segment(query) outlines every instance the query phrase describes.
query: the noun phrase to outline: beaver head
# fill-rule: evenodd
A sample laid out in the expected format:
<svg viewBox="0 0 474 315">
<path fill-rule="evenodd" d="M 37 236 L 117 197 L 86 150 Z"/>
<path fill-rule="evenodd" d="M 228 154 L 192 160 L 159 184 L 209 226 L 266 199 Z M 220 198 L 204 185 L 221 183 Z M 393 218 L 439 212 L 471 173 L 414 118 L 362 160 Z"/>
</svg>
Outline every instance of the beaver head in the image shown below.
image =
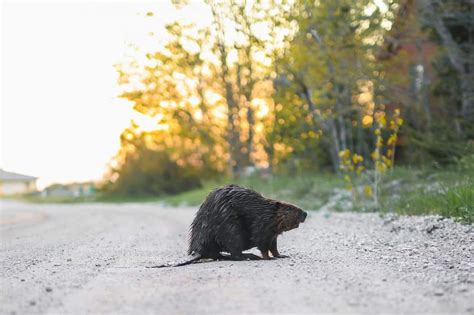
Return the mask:
<svg viewBox="0 0 474 315">
<path fill-rule="evenodd" d="M 277 216 L 276 214 L 277 227 L 278 233 L 280 233 L 294 229 L 298 228 L 300 223 L 304 222 L 307 216 L 307 213 L 301 209 L 291 204 L 278 201 L 276 203 L 276 210 Z"/>
</svg>

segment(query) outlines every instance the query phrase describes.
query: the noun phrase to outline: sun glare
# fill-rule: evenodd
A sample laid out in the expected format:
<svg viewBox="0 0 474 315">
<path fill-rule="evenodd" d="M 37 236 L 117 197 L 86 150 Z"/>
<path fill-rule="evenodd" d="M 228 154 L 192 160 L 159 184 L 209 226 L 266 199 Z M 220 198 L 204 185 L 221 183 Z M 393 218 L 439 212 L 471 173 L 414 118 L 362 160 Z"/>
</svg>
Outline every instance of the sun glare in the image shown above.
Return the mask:
<svg viewBox="0 0 474 315">
<path fill-rule="evenodd" d="M 108 164 L 120 147 L 120 133 L 134 120 L 142 130 L 168 129 L 168 125 L 158 124 L 159 119 L 136 115 L 129 102 L 118 98 L 121 91 L 118 85 L 116 69 L 112 66 L 129 57 L 141 63 L 146 51 L 154 51 L 165 32 L 163 25 L 178 17 L 177 9 L 168 1 L 126 2 L 73 2 L 65 1 L 42 3 L 12 2 L 2 3 L 2 110 L 1 169 L 38 176 L 40 189 L 54 182 L 75 182 L 101 179 Z M 209 19 L 200 3 L 191 3 L 189 8 L 180 11 L 179 18 L 198 23 L 208 23 Z M 152 10 L 161 18 L 149 18 L 145 15 Z"/>
</svg>

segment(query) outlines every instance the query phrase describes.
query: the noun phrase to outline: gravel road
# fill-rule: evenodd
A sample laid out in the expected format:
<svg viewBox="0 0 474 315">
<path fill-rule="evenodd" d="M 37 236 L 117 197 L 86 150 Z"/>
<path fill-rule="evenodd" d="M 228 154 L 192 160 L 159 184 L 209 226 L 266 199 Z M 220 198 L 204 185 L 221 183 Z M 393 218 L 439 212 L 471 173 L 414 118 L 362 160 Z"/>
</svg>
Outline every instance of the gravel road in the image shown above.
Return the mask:
<svg viewBox="0 0 474 315">
<path fill-rule="evenodd" d="M 436 217 L 380 217 L 376 214 L 310 212 L 308 219 L 299 229 L 285 233 L 279 240 L 280 252 L 292 257 L 268 261 L 218 262 L 201 263 L 178 268 L 148 269 L 144 266 L 179 260 L 185 257 L 187 246 L 187 230 L 197 208 L 168 208 L 155 204 L 119 204 L 38 205 L 1 201 L 0 233 L 1 237 L 1 271 L 0 314 L 81 314 L 90 313 L 113 314 L 190 314 L 214 313 L 225 314 L 260 313 L 459 313 L 474 314 L 474 228 Z"/>
</svg>

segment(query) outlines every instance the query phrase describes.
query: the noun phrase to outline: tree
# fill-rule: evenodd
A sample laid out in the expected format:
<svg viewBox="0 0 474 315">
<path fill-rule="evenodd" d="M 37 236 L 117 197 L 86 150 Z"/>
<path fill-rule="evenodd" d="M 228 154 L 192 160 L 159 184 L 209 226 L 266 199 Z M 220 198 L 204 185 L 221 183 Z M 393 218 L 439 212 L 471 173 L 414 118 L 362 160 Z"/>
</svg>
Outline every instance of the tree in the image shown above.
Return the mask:
<svg viewBox="0 0 474 315">
<path fill-rule="evenodd" d="M 231 159 L 232 173 L 234 177 L 240 176 L 246 166 L 254 166 L 258 142 L 255 129 L 257 124 L 255 112 L 257 109 L 254 100 L 266 96 L 259 92 L 266 89 L 261 87 L 269 80 L 273 53 L 278 47 L 276 41 L 281 40 L 279 36 L 269 36 L 285 27 L 281 25 L 284 18 L 286 9 L 290 6 L 284 2 L 278 4 L 273 1 L 224 1 L 210 0 L 206 2 L 211 9 L 213 20 L 211 32 L 214 36 L 217 47 L 214 52 L 220 62 L 219 76 L 223 89 L 227 106 L 228 124 L 228 140 Z"/>
<path fill-rule="evenodd" d="M 174 22 L 166 26 L 168 39 L 157 51 L 147 54 L 147 63 L 143 65 L 133 61 L 117 65 L 119 80 L 125 90 L 121 96 L 132 102 L 136 111 L 157 120 L 157 132 L 145 134 L 131 133 L 126 134 L 144 141 L 122 143 L 132 149 L 122 150 L 117 157 L 121 167 L 134 160 L 124 157 L 148 152 L 144 148 L 163 154 L 179 167 L 192 169 L 203 179 L 228 171 L 234 177 L 242 176 L 246 166 L 251 166 L 262 159 L 263 154 L 261 125 L 263 117 L 259 114 L 266 104 L 258 100 L 270 95 L 265 86 L 270 82 L 269 73 L 271 63 L 268 57 L 273 49 L 275 38 L 270 37 L 265 29 L 275 31 L 271 26 L 276 17 L 269 18 L 267 13 L 284 12 L 272 9 L 272 3 L 248 2 L 207 1 L 213 20 L 208 27 L 200 28 L 195 25 Z M 125 174 L 116 169 L 115 174 Z M 253 26 L 260 25 L 260 31 Z"/>
<path fill-rule="evenodd" d="M 420 10 L 426 15 L 426 23 L 434 28 L 439 36 L 452 65 L 459 75 L 462 104 L 461 113 L 466 127 L 471 129 L 474 124 L 474 23 L 474 2 L 471 0 L 419 0 Z"/>
<path fill-rule="evenodd" d="M 372 1 L 352 1 L 339 0 L 318 2 L 297 1 L 293 11 L 293 19 L 297 22 L 298 30 L 291 43 L 287 54 L 279 62 L 282 66 L 283 71 L 276 82 L 276 89 L 293 89 L 300 102 L 296 103 L 292 100 L 279 98 L 283 93 L 277 93 L 275 101 L 283 106 L 291 106 L 294 111 L 307 111 L 308 125 L 314 135 L 322 131 L 321 144 L 326 147 L 334 172 L 339 170 L 339 152 L 347 149 L 360 151 L 368 161 L 370 152 L 368 147 L 371 137 L 367 138 L 367 127 L 372 127 L 373 117 L 377 109 L 384 108 L 389 101 L 382 91 L 384 76 L 383 65 L 376 62 L 375 53 L 381 44 L 386 30 L 382 25 L 388 23 L 391 7 L 387 5 L 384 12 Z M 297 108 L 293 105 L 299 103 L 304 106 Z"/>
<path fill-rule="evenodd" d="M 166 127 L 168 139 L 154 139 L 161 141 L 158 145 L 165 146 L 177 156 L 189 157 L 191 153 L 199 156 L 200 163 L 207 165 L 215 171 L 222 171 L 223 166 L 216 162 L 212 163 L 210 159 L 214 159 L 224 151 L 222 140 L 224 135 L 221 131 L 222 123 L 218 110 L 222 105 L 222 101 L 214 96 L 220 91 L 213 80 L 216 70 L 212 62 L 202 57 L 206 49 L 210 44 L 207 40 L 207 34 L 203 31 L 197 31 L 188 26 L 184 26 L 174 23 L 166 26 L 171 38 L 161 51 L 147 54 L 149 64 L 140 71 L 137 78 L 133 78 L 134 74 L 128 73 L 118 66 L 123 84 L 140 80 L 141 86 L 124 92 L 121 96 L 135 103 L 134 109 L 146 115 L 158 118 L 160 124 Z"/>
</svg>

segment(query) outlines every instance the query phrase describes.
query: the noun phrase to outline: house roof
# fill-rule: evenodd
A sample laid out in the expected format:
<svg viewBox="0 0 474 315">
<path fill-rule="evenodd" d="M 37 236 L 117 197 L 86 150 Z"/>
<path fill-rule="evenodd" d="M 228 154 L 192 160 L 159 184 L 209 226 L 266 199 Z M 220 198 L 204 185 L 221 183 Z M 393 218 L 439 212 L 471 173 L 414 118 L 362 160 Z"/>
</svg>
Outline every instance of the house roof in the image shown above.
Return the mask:
<svg viewBox="0 0 474 315">
<path fill-rule="evenodd" d="M 16 173 L 4 171 L 5 170 L 0 169 L 0 181 L 28 181 L 35 180 L 38 178 L 36 177 L 30 176 Z"/>
</svg>

